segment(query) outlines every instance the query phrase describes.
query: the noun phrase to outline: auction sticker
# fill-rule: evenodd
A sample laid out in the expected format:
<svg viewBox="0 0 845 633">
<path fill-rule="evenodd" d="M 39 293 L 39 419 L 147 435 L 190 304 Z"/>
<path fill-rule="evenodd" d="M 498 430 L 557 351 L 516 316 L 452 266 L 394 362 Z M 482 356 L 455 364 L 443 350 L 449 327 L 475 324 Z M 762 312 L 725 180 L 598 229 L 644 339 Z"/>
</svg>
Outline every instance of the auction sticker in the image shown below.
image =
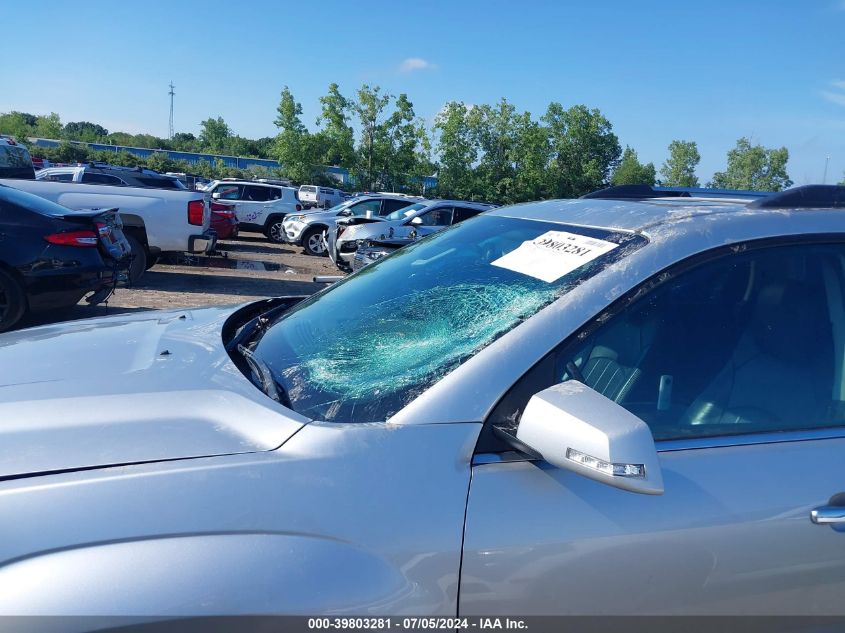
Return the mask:
<svg viewBox="0 0 845 633">
<path fill-rule="evenodd" d="M 536 278 L 546 282 L 553 282 L 583 265 L 616 248 L 619 244 L 562 231 L 549 231 L 532 240 L 523 242 L 518 248 L 492 262 L 493 265 Z"/>
</svg>

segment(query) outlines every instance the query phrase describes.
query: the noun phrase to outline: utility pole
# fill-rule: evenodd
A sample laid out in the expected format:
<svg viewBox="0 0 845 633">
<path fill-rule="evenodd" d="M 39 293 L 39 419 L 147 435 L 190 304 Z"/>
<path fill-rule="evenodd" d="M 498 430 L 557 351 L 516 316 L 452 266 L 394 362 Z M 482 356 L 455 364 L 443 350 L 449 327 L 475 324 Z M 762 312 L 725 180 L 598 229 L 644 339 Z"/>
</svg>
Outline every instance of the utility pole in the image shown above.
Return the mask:
<svg viewBox="0 0 845 633">
<path fill-rule="evenodd" d="M 171 79 L 169 86 L 170 90 L 169 92 L 170 100 L 169 127 L 169 139 L 172 139 L 174 135 L 174 94 L 175 96 L 174 87 L 175 87 Z"/>
<path fill-rule="evenodd" d="M 826 179 L 827 175 L 830 156 L 827 156 L 825 162 L 824 174 L 823 175 L 822 184 L 826 184 Z"/>
</svg>

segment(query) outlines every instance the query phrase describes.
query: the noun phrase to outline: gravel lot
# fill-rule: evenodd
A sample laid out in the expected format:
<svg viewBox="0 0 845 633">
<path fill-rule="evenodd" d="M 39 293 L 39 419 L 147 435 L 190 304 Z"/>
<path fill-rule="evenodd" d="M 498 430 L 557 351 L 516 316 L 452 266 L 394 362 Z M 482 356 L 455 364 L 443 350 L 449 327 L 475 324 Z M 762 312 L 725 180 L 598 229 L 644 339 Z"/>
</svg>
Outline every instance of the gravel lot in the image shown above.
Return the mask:
<svg viewBox="0 0 845 633">
<path fill-rule="evenodd" d="M 301 247 L 273 244 L 259 233 L 244 233 L 235 240 L 226 240 L 218 244 L 218 251 L 221 255 L 208 258 L 192 258 L 188 261 L 162 261 L 145 273 L 138 285 L 132 288 L 118 288 L 106 304 L 93 307 L 83 302 L 71 308 L 29 316 L 19 326 L 26 327 L 54 322 L 144 310 L 188 308 L 213 305 L 242 303 L 266 297 L 290 294 L 310 294 L 325 286 L 312 282 L 315 275 L 342 275 L 329 259 L 303 255 Z"/>
</svg>

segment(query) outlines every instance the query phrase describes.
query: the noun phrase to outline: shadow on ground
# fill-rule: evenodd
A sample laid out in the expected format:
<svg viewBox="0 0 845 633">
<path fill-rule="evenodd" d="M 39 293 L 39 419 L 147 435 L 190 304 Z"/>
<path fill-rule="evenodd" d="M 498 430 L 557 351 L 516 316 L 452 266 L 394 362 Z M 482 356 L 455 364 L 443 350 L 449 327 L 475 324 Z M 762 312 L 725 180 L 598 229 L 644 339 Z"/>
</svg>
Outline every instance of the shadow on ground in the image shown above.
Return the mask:
<svg viewBox="0 0 845 633">
<path fill-rule="evenodd" d="M 135 288 L 141 290 L 152 290 L 176 293 L 228 295 L 237 296 L 274 296 L 311 294 L 323 288 L 325 284 L 295 280 L 242 276 L 207 274 L 200 275 L 187 272 L 167 272 L 159 271 L 154 268 L 146 272 Z"/>
</svg>

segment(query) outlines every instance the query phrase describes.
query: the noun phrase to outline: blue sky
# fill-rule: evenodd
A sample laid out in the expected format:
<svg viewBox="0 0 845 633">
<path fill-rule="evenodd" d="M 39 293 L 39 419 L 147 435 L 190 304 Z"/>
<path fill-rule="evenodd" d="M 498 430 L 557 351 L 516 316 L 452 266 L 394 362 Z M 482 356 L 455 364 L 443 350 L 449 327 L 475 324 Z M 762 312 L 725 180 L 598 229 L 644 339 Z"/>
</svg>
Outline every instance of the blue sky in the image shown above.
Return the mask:
<svg viewBox="0 0 845 633">
<path fill-rule="evenodd" d="M 196 132 L 201 119 L 221 115 L 238 134 L 250 137 L 271 136 L 281 86 L 288 85 L 303 106 L 305 123 L 314 129 L 319 97 L 334 80 L 348 96 L 364 81 L 394 93 L 407 92 L 418 114 L 431 120 L 447 100 L 492 104 L 503 96 L 538 117 L 550 101 L 598 107 L 610 119 L 621 142 L 637 149 L 641 160 L 663 163 L 671 139 L 697 140 L 702 157 L 699 174 L 704 182 L 724 166 L 726 153 L 742 135 L 768 146 L 786 146 L 790 151 L 789 175 L 799 184 L 821 181 L 826 156 L 830 156 L 828 182 L 841 180 L 845 166 L 845 0 L 650 1 L 593 0 L 589 2 L 476 0 L 241 2 L 185 1 L 30 3 L 3 0 L 3 34 L 0 38 L 0 111 L 59 112 L 63 121 L 90 120 L 113 130 L 167 135 L 169 81 L 176 83 L 175 129 Z"/>
</svg>

